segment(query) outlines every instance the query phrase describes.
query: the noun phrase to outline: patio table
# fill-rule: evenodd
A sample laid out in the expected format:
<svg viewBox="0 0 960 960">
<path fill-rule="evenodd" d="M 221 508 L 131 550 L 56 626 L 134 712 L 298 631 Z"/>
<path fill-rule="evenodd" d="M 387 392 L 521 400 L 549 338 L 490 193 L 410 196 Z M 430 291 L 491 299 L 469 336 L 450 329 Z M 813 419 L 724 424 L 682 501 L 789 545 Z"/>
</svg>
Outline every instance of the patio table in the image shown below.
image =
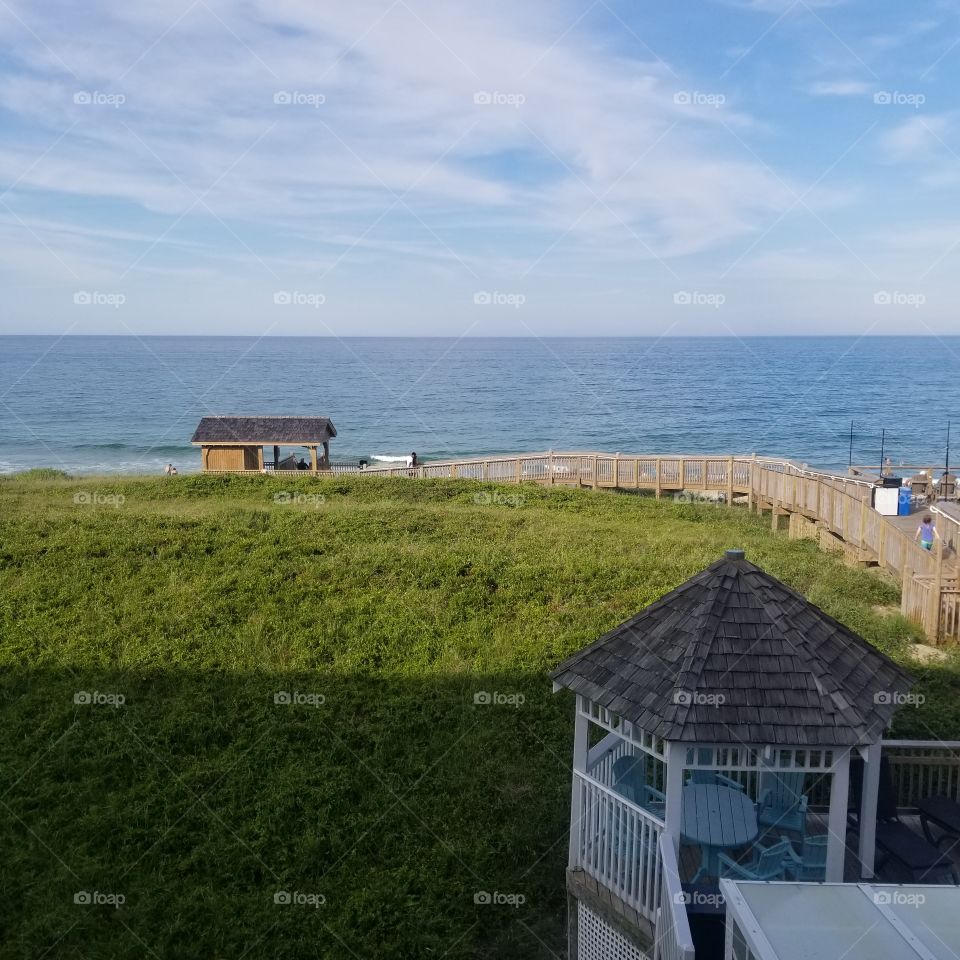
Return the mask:
<svg viewBox="0 0 960 960">
<path fill-rule="evenodd" d="M 716 784 L 691 784 L 683 788 L 681 799 L 682 805 L 681 836 L 684 841 L 699 845 L 703 852 L 703 861 L 696 878 L 703 876 L 718 877 L 718 855 L 721 850 L 743 846 L 755 840 L 759 832 L 755 804 L 744 792 Z"/>
</svg>

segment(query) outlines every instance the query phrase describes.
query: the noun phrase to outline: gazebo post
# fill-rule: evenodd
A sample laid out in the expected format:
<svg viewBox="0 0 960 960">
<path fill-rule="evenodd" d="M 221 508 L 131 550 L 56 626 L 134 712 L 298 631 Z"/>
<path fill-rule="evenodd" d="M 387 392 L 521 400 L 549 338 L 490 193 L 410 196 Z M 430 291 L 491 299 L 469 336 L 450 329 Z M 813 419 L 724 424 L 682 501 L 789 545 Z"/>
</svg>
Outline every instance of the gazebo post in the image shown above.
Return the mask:
<svg viewBox="0 0 960 960">
<path fill-rule="evenodd" d="M 828 836 L 825 878 L 826 882 L 842 883 L 844 878 L 844 867 L 846 847 L 846 830 L 848 806 L 849 771 L 850 749 L 844 749 L 836 755 L 831 779 L 828 824 Z"/>
<path fill-rule="evenodd" d="M 573 766 L 574 773 L 586 773 L 587 761 L 589 746 L 589 720 L 581 708 L 582 698 L 578 695 L 574 733 Z M 569 846 L 569 866 L 574 867 L 577 862 L 580 831 L 579 822 L 583 813 L 581 806 L 580 783 L 575 775 L 572 779 L 571 810 L 571 824 Z"/>
<path fill-rule="evenodd" d="M 683 773 L 686 750 L 685 744 L 674 741 L 669 741 L 665 744 L 666 750 L 665 807 L 664 821 L 666 833 L 670 836 L 678 857 L 681 838 Z"/>
<path fill-rule="evenodd" d="M 858 855 L 861 865 L 861 878 L 866 879 L 874 878 L 876 824 L 879 793 L 880 763 L 882 750 L 882 743 L 878 741 L 864 748 L 863 779 L 861 793 L 861 808 L 858 813 L 859 827 L 859 844 Z"/>
</svg>

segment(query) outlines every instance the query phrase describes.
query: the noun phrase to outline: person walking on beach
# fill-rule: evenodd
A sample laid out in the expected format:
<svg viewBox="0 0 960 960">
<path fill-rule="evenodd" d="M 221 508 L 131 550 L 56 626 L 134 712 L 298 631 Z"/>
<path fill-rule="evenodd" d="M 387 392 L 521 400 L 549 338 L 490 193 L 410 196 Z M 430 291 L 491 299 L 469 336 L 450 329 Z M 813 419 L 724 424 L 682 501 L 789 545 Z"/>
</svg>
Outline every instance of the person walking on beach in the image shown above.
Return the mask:
<svg viewBox="0 0 960 960">
<path fill-rule="evenodd" d="M 917 529 L 915 539 L 919 539 L 922 548 L 928 551 L 932 551 L 935 538 L 939 537 L 934 523 L 930 515 L 925 515 Z"/>
<path fill-rule="evenodd" d="M 170 476 L 176 476 L 178 473 L 177 469 L 172 463 L 168 463 L 165 468 L 165 475 Z"/>
</svg>

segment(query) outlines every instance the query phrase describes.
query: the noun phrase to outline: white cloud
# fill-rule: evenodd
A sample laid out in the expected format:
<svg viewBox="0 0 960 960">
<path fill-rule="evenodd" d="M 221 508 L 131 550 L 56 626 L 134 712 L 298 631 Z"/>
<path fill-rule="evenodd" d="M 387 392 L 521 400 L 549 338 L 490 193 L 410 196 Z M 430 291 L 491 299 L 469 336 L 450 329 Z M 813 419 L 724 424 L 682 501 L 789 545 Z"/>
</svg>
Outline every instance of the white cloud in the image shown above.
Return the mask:
<svg viewBox="0 0 960 960">
<path fill-rule="evenodd" d="M 926 159 L 934 152 L 944 149 L 942 141 L 947 134 L 949 123 L 948 117 L 941 115 L 918 115 L 903 122 L 882 134 L 880 138 L 880 145 L 887 159 L 894 162 L 904 162 Z"/>
<path fill-rule="evenodd" d="M 807 88 L 808 92 L 816 96 L 837 96 L 844 97 L 865 95 L 876 86 L 862 81 L 844 80 L 838 81 L 821 81 L 813 83 Z"/>
</svg>

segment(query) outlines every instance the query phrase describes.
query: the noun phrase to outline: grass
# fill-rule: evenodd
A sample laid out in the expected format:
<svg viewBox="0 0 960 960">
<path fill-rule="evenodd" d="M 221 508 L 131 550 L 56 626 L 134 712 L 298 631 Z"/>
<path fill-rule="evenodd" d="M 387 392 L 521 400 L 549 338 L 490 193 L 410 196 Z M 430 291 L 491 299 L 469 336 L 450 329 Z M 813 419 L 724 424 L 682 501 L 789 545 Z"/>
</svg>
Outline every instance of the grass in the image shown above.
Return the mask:
<svg viewBox="0 0 960 960">
<path fill-rule="evenodd" d="M 1 957 L 141 958 L 146 956 L 392 958 L 546 957 L 563 954 L 572 701 L 550 693 L 547 670 L 735 546 L 912 669 L 926 702 L 900 710 L 894 733 L 914 737 L 960 737 L 960 662 L 919 668 L 908 659 L 916 628 L 877 609 L 898 603 L 897 589 L 873 573 L 849 569 L 808 542 L 791 542 L 749 512 L 606 493 L 456 482 L 198 476 L 169 479 L 76 479 L 35 473 L 0 481 L 0 687 L 5 735 L 0 743 L 4 780 L 0 801 Z M 481 891 L 519 895 L 515 907 L 474 903 Z M 124 902 L 77 905 L 75 894 L 93 891 Z M 509 703 L 475 704 L 479 693 L 501 693 Z M 309 902 L 276 904 L 284 890 Z"/>
</svg>

